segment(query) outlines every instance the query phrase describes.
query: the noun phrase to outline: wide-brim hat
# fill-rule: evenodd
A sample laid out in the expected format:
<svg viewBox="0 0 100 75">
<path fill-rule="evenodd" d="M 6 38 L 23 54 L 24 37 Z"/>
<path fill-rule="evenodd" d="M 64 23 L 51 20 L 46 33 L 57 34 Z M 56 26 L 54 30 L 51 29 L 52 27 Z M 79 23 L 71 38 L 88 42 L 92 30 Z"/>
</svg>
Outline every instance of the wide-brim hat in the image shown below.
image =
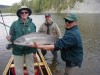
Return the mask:
<svg viewBox="0 0 100 75">
<path fill-rule="evenodd" d="M 29 17 L 32 13 L 32 10 L 29 8 L 25 6 L 22 6 L 17 10 L 16 14 L 19 18 L 20 16 L 20 12 L 23 10 L 27 10 L 29 13 Z"/>
<path fill-rule="evenodd" d="M 66 19 L 70 21 L 77 21 L 77 17 L 78 18 L 76 13 L 70 13 L 63 19 Z"/>
</svg>

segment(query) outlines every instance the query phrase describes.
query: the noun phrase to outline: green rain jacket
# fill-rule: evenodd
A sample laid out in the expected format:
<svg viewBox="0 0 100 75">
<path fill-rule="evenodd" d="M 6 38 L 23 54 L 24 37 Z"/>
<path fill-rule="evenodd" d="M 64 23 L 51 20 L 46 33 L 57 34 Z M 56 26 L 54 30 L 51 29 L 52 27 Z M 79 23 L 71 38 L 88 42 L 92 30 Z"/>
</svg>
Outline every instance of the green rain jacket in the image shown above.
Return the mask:
<svg viewBox="0 0 100 75">
<path fill-rule="evenodd" d="M 10 29 L 11 40 L 12 42 L 16 39 L 26 34 L 33 33 L 31 32 L 36 32 L 36 27 L 34 23 L 33 23 L 31 18 L 28 17 L 28 19 L 26 23 L 24 23 L 21 19 L 20 17 L 17 21 L 15 21 L 13 22 Z M 21 46 L 13 44 L 13 49 L 12 53 L 15 55 L 21 55 L 25 54 L 36 53 L 37 50 L 36 49 L 24 46 Z"/>
</svg>

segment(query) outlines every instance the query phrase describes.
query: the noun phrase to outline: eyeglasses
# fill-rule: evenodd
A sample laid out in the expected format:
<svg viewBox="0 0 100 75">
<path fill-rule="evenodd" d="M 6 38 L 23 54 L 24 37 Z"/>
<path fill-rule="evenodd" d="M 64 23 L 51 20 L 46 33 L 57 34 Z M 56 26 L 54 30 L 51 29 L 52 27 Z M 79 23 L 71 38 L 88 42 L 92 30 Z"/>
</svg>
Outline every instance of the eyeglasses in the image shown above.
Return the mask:
<svg viewBox="0 0 100 75">
<path fill-rule="evenodd" d="M 65 22 L 72 23 L 74 21 L 70 21 L 66 19 L 65 19 Z"/>
<path fill-rule="evenodd" d="M 20 14 L 28 14 L 28 12 L 20 12 Z"/>
</svg>

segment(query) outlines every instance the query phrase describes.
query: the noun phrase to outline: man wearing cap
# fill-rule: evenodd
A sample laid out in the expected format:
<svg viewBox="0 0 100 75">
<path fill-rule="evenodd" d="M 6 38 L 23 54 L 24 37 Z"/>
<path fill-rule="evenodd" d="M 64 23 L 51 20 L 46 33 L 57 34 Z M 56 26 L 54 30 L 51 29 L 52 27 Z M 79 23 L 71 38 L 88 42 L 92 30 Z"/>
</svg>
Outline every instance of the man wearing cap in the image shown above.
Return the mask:
<svg viewBox="0 0 100 75">
<path fill-rule="evenodd" d="M 77 15 L 74 13 L 70 13 L 64 18 L 65 22 L 65 26 L 66 30 L 64 36 L 60 39 L 58 39 L 54 45 L 42 45 L 35 43 L 29 47 L 37 48 L 45 50 L 49 50 L 47 51 L 51 50 L 53 51 L 60 50 L 61 52 L 61 56 L 62 60 L 66 62 L 66 67 L 64 75 L 78 75 L 77 73 L 79 70 L 79 66 L 80 68 L 82 63 L 83 57 L 83 49 L 81 35 L 80 31 L 77 25 Z"/>
<path fill-rule="evenodd" d="M 29 17 L 32 13 L 31 9 L 25 6 L 21 6 L 17 11 L 16 13 L 18 17 L 18 20 L 14 21 L 11 26 L 10 31 L 10 36 L 11 38 L 9 40 L 8 38 L 10 37 L 8 35 L 7 38 L 9 41 L 10 40 L 12 42 L 16 39 L 26 34 L 28 34 L 32 32 L 36 32 L 36 27 L 34 23 L 33 23 L 31 18 Z M 34 63 L 33 58 L 33 52 L 35 54 L 37 50 L 34 48 L 27 47 L 25 46 L 21 46 L 13 44 L 13 48 L 12 52 L 14 57 L 14 62 L 16 75 L 24 75 L 23 72 L 24 74 L 23 70 L 23 66 L 25 62 L 28 72 L 29 75 L 34 75 L 34 70 L 33 61 Z"/>
<path fill-rule="evenodd" d="M 45 21 L 40 27 L 38 31 L 38 32 L 43 33 L 54 36 L 57 40 L 61 35 L 60 29 L 59 28 L 57 24 L 53 22 L 52 17 L 51 19 L 51 14 L 47 13 L 45 15 Z M 57 51 L 51 51 L 53 55 L 54 58 L 57 58 Z M 45 50 L 43 50 L 41 51 L 44 56 L 47 52 L 46 50 Z"/>
</svg>

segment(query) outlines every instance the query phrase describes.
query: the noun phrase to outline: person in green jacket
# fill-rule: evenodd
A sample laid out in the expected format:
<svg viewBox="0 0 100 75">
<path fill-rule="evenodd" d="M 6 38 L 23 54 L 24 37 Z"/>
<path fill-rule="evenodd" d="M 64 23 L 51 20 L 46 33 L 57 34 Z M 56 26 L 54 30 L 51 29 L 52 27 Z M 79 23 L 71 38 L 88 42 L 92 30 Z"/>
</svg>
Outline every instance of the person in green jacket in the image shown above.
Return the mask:
<svg viewBox="0 0 100 75">
<path fill-rule="evenodd" d="M 18 17 L 18 20 L 14 21 L 11 26 L 10 31 L 10 36 L 7 36 L 7 39 L 13 43 L 14 40 L 24 35 L 34 32 L 36 32 L 36 27 L 34 23 L 33 23 L 31 18 L 29 17 L 32 13 L 31 9 L 25 6 L 21 6 L 17 11 L 16 13 Z M 13 44 L 12 43 L 13 50 L 12 51 L 14 58 L 14 62 L 16 75 L 24 75 L 23 72 L 23 68 L 24 62 L 26 64 L 28 72 L 29 75 L 34 75 L 34 67 L 33 62 L 34 62 L 33 58 L 33 54 L 35 54 L 37 50 L 34 48 L 27 47 L 25 46 L 21 46 Z"/>
</svg>

